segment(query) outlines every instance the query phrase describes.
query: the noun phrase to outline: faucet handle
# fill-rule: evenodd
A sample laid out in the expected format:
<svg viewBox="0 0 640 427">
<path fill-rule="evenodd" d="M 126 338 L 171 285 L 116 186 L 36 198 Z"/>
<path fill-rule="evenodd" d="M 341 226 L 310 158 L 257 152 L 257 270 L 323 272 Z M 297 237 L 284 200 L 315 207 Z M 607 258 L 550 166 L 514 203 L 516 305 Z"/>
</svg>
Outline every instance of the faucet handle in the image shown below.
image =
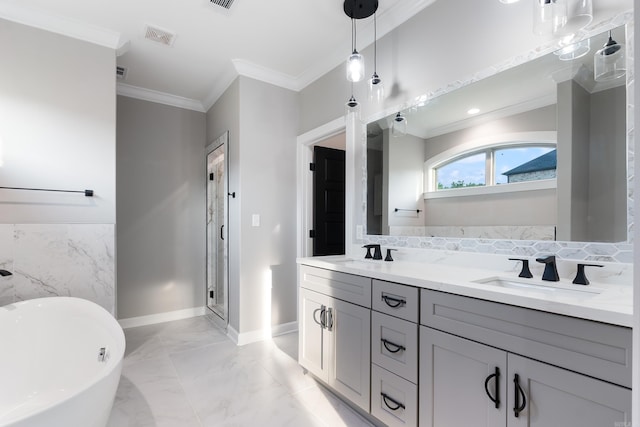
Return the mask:
<svg viewBox="0 0 640 427">
<path fill-rule="evenodd" d="M 530 270 L 529 265 L 529 259 L 513 258 L 509 258 L 509 260 L 516 261 L 521 261 L 522 263 L 522 268 L 519 277 L 526 278 L 530 278 L 534 277 Z"/>
<path fill-rule="evenodd" d="M 375 247 L 375 245 L 371 244 L 367 244 L 369 245 L 365 245 L 362 247 L 367 249 L 367 252 L 365 256 L 365 259 L 372 259 L 373 257 L 371 251 L 371 249 Z"/>
<path fill-rule="evenodd" d="M 385 261 L 393 261 L 393 259 L 391 255 L 391 251 L 397 251 L 397 249 L 395 249 L 387 248 L 386 256 L 384 260 Z"/>
<path fill-rule="evenodd" d="M 590 283 L 585 274 L 584 268 L 587 267 L 604 267 L 603 265 L 599 264 L 595 264 L 579 263 L 577 266 L 577 272 L 575 277 L 572 283 L 574 284 L 583 285 L 589 285 L 589 282 Z"/>
</svg>

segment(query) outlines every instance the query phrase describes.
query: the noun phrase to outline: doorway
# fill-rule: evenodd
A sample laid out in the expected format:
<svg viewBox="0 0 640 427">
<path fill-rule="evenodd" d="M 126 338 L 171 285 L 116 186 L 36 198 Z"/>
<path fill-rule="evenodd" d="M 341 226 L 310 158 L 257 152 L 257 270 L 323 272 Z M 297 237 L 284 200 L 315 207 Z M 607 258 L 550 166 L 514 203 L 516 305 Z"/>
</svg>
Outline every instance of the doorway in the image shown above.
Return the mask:
<svg viewBox="0 0 640 427">
<path fill-rule="evenodd" d="M 207 209 L 207 230 L 206 234 L 207 246 L 207 267 L 206 294 L 207 306 L 221 321 L 225 326 L 228 322 L 228 206 L 228 132 L 226 132 L 207 147 L 207 199 L 206 203 Z"/>
<path fill-rule="evenodd" d="M 314 219 L 313 238 L 313 256 L 334 255 L 340 255 L 345 253 L 345 150 L 314 145 L 313 180 L 314 203 L 313 214 Z"/>
</svg>

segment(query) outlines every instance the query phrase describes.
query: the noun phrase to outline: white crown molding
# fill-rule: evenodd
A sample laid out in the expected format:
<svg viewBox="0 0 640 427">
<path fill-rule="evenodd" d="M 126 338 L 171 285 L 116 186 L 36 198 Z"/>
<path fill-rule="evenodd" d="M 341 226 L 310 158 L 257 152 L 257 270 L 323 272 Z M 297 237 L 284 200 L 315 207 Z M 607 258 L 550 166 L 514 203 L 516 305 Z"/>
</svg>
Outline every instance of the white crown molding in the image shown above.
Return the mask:
<svg viewBox="0 0 640 427">
<path fill-rule="evenodd" d="M 202 112 L 206 112 L 207 111 L 201 101 L 174 95 L 158 91 L 143 88 L 122 83 L 117 83 L 117 94 L 119 95 L 157 103 L 195 111 Z"/>
<path fill-rule="evenodd" d="M 302 89 L 299 85 L 297 78 L 268 68 L 243 59 L 232 59 L 232 62 L 238 75 L 249 77 L 287 89 L 295 91 Z"/>
<path fill-rule="evenodd" d="M 91 25 L 65 17 L 48 13 L 38 9 L 14 3 L 0 3 L 0 18 L 69 37 L 113 49 L 119 49 L 128 42 L 121 40 L 121 34 L 115 31 Z"/>
<path fill-rule="evenodd" d="M 219 76 L 215 80 L 213 89 L 209 93 L 202 103 L 207 112 L 224 93 L 228 89 L 238 76 L 237 72 L 233 66 L 230 66 Z"/>
</svg>

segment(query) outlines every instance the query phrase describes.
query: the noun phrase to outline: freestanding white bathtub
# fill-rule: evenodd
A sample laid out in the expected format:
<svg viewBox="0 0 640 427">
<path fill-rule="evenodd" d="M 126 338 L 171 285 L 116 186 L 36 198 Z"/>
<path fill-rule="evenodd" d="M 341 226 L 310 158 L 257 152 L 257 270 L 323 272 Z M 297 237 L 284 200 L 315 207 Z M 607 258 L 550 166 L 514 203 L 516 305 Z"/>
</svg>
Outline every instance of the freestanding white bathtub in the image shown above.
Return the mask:
<svg viewBox="0 0 640 427">
<path fill-rule="evenodd" d="M 121 373 L 125 342 L 123 331 L 113 316 L 100 306 L 87 300 L 68 297 L 51 297 L 24 301 L 0 307 L 0 427 L 104 427 L 108 420 Z"/>
</svg>

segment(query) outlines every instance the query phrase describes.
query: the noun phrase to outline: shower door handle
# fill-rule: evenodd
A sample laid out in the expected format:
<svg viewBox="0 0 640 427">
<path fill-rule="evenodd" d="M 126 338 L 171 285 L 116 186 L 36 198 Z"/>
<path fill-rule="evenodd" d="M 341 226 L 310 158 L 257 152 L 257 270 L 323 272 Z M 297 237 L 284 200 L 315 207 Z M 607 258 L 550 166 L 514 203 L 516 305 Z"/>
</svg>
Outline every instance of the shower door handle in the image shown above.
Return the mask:
<svg viewBox="0 0 640 427">
<path fill-rule="evenodd" d="M 223 231 L 224 229 L 224 224 L 223 224 L 220 229 L 220 238 L 221 240 L 225 240 L 224 237 Z"/>
</svg>

